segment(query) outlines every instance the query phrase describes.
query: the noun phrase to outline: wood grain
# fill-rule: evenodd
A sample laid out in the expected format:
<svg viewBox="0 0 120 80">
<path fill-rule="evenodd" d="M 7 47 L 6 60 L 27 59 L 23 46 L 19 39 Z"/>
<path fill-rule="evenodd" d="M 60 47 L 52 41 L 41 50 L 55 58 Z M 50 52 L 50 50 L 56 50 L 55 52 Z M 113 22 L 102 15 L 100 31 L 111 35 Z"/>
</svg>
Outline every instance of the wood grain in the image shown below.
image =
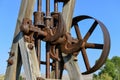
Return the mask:
<svg viewBox="0 0 120 80">
<path fill-rule="evenodd" d="M 76 61 L 74 61 L 74 56 L 72 55 L 67 55 L 63 53 L 62 52 L 64 62 L 65 62 L 66 69 L 69 75 L 70 79 L 71 80 L 83 80 L 82 76 L 80 72 L 79 65 L 78 67 L 78 62 Z M 72 0 L 68 1 L 68 2 L 64 4 L 63 10 L 62 14 L 63 12 L 63 17 L 66 24 L 66 25 L 67 32 L 70 32 L 71 27 L 72 23 L 72 20 L 74 9 L 75 4 L 76 0 Z"/>
</svg>

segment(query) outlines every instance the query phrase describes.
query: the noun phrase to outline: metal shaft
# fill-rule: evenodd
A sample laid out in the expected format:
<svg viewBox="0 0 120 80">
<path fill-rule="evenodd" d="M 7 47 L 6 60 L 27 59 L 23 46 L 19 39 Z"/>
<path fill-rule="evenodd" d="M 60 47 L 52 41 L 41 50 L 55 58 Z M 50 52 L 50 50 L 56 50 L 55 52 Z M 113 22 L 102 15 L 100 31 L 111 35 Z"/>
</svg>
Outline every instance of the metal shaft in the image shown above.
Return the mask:
<svg viewBox="0 0 120 80">
<path fill-rule="evenodd" d="M 46 0 L 46 15 L 47 17 L 50 16 L 50 0 Z"/>
<path fill-rule="evenodd" d="M 54 12 L 57 13 L 58 11 L 58 4 L 57 0 L 54 0 Z"/>
<path fill-rule="evenodd" d="M 40 67 L 41 62 L 40 64 L 41 56 L 41 40 L 39 39 L 37 40 L 36 41 L 36 49 L 37 57 L 39 65 L 39 69 Z"/>
<path fill-rule="evenodd" d="M 41 62 L 40 64 L 41 56 L 41 40 L 39 38 L 36 42 L 36 49 L 38 50 L 36 50 L 38 61 L 39 65 L 39 69 L 40 67 Z M 40 12 L 41 12 L 42 8 L 42 0 L 38 0 L 37 5 L 37 11 Z"/>
<path fill-rule="evenodd" d="M 49 28 L 50 28 L 51 22 L 50 9 L 50 0 L 46 0 L 46 20 L 45 24 L 46 22 L 46 27 Z"/>
<path fill-rule="evenodd" d="M 55 63 L 55 78 L 58 79 L 59 78 L 58 74 L 59 76 L 59 62 L 57 60 Z M 57 47 L 56 52 L 56 56 L 59 57 L 59 51 Z"/>
<path fill-rule="evenodd" d="M 46 78 L 50 78 L 50 47 L 49 43 L 46 43 Z"/>
<path fill-rule="evenodd" d="M 42 8 L 42 0 L 38 0 L 37 4 L 38 3 L 37 11 L 40 12 L 41 12 Z"/>
</svg>

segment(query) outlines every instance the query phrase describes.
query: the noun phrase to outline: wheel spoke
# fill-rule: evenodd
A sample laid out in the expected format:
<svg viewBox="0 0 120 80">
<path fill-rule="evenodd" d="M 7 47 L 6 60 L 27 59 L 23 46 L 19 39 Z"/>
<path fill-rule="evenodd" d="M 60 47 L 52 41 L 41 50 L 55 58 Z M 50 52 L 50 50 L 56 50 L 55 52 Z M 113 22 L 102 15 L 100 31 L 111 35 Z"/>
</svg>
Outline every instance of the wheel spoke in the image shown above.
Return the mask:
<svg viewBox="0 0 120 80">
<path fill-rule="evenodd" d="M 84 38 L 85 43 L 86 42 L 93 32 L 97 25 L 98 24 L 96 20 L 88 31 Z"/>
<path fill-rule="evenodd" d="M 90 70 L 90 66 L 88 58 L 86 52 L 85 48 L 83 48 L 81 52 L 82 52 L 82 54 L 85 64 L 87 71 Z"/>
<path fill-rule="evenodd" d="M 103 44 L 90 43 L 86 43 L 85 46 L 85 48 L 89 48 L 96 49 L 103 49 Z"/>
<path fill-rule="evenodd" d="M 75 24 L 74 26 L 77 36 L 77 37 L 80 41 L 82 38 L 80 31 L 78 24 Z"/>
</svg>

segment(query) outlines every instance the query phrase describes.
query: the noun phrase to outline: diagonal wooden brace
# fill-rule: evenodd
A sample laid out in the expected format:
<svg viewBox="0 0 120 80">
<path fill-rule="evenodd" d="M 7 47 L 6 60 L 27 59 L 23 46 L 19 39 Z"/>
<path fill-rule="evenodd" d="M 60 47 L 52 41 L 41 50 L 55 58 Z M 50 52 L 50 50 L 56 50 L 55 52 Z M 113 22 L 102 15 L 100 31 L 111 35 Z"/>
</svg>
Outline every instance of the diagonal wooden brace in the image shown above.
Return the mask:
<svg viewBox="0 0 120 80">
<path fill-rule="evenodd" d="M 71 80 L 83 80 L 82 77 L 82 75 L 81 75 L 79 67 L 77 61 L 74 61 L 74 56 L 72 55 L 65 55 L 63 52 L 62 56 L 63 54 L 63 59 L 65 63 L 66 69 L 68 72 L 70 79 Z M 69 0 L 68 2 L 64 4 L 63 10 L 62 14 L 63 12 L 63 17 L 66 24 L 66 28 L 67 32 L 69 32 L 71 28 L 72 22 L 72 20 L 74 9 L 75 4 L 76 0 Z"/>
<path fill-rule="evenodd" d="M 12 45 L 11 52 L 14 52 L 14 56 L 12 56 L 13 64 L 11 65 L 8 64 L 5 76 L 5 80 L 18 80 L 19 78 L 19 76 L 21 68 L 22 62 L 23 64 L 24 70 L 26 74 L 26 80 L 36 80 L 38 76 L 39 78 L 40 76 L 40 74 L 38 64 L 37 58 L 34 46 L 32 50 L 29 50 L 27 47 L 28 43 L 24 42 L 22 33 L 20 31 L 20 26 L 22 22 L 23 18 L 27 18 L 32 19 L 33 10 L 34 8 L 35 0 L 22 0 L 21 4 L 21 8 L 20 9 L 18 18 L 16 26 L 16 30 L 15 31 Z"/>
</svg>

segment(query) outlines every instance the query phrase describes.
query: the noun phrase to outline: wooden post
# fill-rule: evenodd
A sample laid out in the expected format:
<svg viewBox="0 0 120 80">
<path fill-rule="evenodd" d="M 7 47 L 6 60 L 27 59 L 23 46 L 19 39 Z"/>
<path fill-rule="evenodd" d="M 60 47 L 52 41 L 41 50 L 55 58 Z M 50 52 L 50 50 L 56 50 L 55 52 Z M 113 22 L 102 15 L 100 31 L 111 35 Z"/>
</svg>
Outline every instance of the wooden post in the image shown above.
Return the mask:
<svg viewBox="0 0 120 80">
<path fill-rule="evenodd" d="M 66 3 L 64 3 L 63 7 L 63 11 L 62 12 L 63 16 L 66 26 L 67 29 L 66 29 L 68 33 L 70 31 L 72 22 L 73 14 L 76 0 L 70 0 Z"/>
<path fill-rule="evenodd" d="M 11 59 L 13 62 L 13 64 L 11 65 L 8 64 L 5 76 L 5 80 L 18 80 L 18 76 L 20 72 L 21 68 L 21 63 L 22 61 L 23 65 L 26 75 L 26 80 L 36 80 L 36 77 L 40 77 L 40 75 L 38 63 L 36 53 L 35 48 L 34 46 L 32 50 L 30 50 L 27 48 L 28 44 L 29 43 L 25 42 L 24 43 L 23 36 L 22 32 L 20 32 L 20 26 L 22 22 L 23 18 L 27 18 L 32 19 L 33 10 L 34 8 L 35 0 L 22 0 L 20 9 L 19 14 L 17 21 L 16 28 L 14 35 L 13 42 L 12 44 L 11 53 L 14 53 L 14 56 L 11 57 L 11 55 L 9 59 Z"/>
<path fill-rule="evenodd" d="M 30 45 L 31 43 L 24 42 L 24 38 L 23 38 L 19 40 L 19 44 L 22 58 L 23 66 L 26 78 L 26 80 L 36 80 L 37 77 L 42 77 L 40 75 L 39 66 L 36 53 L 35 48 L 34 46 L 36 45 L 32 44 L 33 45 L 33 49 L 29 49 L 28 47 L 29 43 Z M 21 36 L 24 36 L 22 34 L 21 32 Z"/>
<path fill-rule="evenodd" d="M 13 51 L 15 55 L 12 57 L 13 63 L 14 64 L 10 65 L 8 64 L 5 76 L 5 80 L 17 80 L 16 77 L 17 74 L 20 74 L 17 72 L 17 68 L 18 54 L 18 42 L 17 41 L 19 32 L 20 32 L 19 26 L 21 25 L 23 17 L 24 17 L 26 8 L 27 6 L 28 1 L 26 0 L 22 0 L 21 5 L 20 12 L 19 10 L 19 15 L 17 21 L 16 27 L 15 31 L 12 45 L 11 50 L 12 53 Z"/>
<path fill-rule="evenodd" d="M 63 52 L 62 56 L 63 54 L 63 59 L 65 63 L 66 69 L 68 72 L 70 79 L 71 80 L 83 80 L 82 77 L 82 75 L 81 75 L 79 67 L 77 61 L 74 61 L 74 56 L 70 55 L 65 55 Z M 63 17 L 66 24 L 67 32 L 70 32 L 72 21 L 73 14 L 74 10 L 75 2 L 77 0 L 72 0 L 68 1 L 68 2 L 64 4 L 63 8 L 63 12 L 61 13 L 63 13 Z"/>
</svg>

